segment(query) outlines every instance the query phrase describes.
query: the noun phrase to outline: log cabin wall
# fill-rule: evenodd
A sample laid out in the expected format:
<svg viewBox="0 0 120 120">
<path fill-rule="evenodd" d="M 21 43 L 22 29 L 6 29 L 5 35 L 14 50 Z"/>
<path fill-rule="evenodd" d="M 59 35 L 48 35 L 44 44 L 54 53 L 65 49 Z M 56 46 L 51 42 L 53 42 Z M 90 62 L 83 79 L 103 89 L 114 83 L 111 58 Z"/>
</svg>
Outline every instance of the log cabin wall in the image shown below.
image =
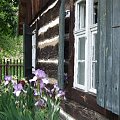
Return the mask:
<svg viewBox="0 0 120 120">
<path fill-rule="evenodd" d="M 53 2 L 49 2 L 49 5 L 46 0 L 46 2 L 41 1 L 41 3 L 43 6 L 39 12 L 39 14 L 35 17 L 38 18 L 33 20 L 35 21 L 32 21 L 30 27 L 31 25 L 33 32 L 36 28 L 36 22 L 38 26 L 37 35 L 38 33 L 37 40 L 37 47 L 36 66 L 37 66 L 36 69 L 39 68 L 45 71 L 48 75 L 51 80 L 55 80 L 56 82 L 58 75 L 57 71 L 58 69 L 58 51 L 59 33 L 59 16 L 60 0 L 53 0 Z M 65 37 L 65 60 L 66 58 L 65 67 L 65 72 L 67 72 L 68 64 L 67 59 L 68 61 L 68 48 L 69 44 L 68 40 L 69 24 L 69 16 L 67 16 L 65 22 L 66 22 L 65 29 L 66 34 Z M 65 6 L 66 10 L 69 10 L 69 0 L 66 0 L 66 4 Z M 32 18 L 34 18 L 34 11 L 36 10 L 33 10 L 32 13 Z"/>
</svg>

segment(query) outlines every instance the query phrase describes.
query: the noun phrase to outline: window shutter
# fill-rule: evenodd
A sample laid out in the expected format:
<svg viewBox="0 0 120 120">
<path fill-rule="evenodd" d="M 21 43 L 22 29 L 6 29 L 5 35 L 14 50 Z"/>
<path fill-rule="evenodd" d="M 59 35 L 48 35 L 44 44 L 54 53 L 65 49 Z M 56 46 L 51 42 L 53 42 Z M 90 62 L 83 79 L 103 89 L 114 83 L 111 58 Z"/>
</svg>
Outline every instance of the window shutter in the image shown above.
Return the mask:
<svg viewBox="0 0 120 120">
<path fill-rule="evenodd" d="M 98 24 L 99 24 L 98 30 L 99 46 L 99 60 L 98 58 L 99 64 L 99 73 L 97 91 L 97 101 L 99 105 L 111 111 L 116 114 L 120 115 L 120 5 L 120 0 L 99 0 L 99 20 Z"/>
<path fill-rule="evenodd" d="M 30 78 L 32 74 L 32 34 L 31 29 L 28 25 L 24 24 L 23 25 L 23 30 L 24 44 L 24 75 L 26 78 Z"/>
</svg>

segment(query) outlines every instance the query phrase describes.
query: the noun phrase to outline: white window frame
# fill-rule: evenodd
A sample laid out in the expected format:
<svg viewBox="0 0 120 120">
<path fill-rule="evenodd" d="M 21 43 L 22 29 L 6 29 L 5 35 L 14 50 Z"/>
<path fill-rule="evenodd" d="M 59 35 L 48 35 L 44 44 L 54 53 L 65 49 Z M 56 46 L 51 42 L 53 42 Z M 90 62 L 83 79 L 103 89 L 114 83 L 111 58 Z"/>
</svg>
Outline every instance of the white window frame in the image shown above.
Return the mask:
<svg viewBox="0 0 120 120">
<path fill-rule="evenodd" d="M 36 66 L 36 34 L 33 30 L 32 41 L 32 74 L 35 70 Z"/>
<path fill-rule="evenodd" d="M 75 42 L 74 47 L 75 45 L 75 49 L 74 66 L 74 88 L 79 88 L 85 91 L 85 92 L 89 92 L 96 93 L 96 89 L 92 88 L 92 81 L 93 83 L 92 78 L 92 45 L 93 35 L 97 33 L 97 24 L 93 24 L 93 4 L 94 0 L 86 0 L 86 18 L 85 16 L 86 21 L 85 28 L 81 28 L 80 30 L 79 24 L 80 22 L 78 21 L 82 18 L 79 17 L 80 12 L 79 14 L 79 8 L 78 10 L 80 2 L 85 1 L 83 0 L 77 0 L 75 4 L 75 31 L 74 29 Z M 78 39 L 82 37 L 85 37 L 85 82 L 84 80 L 85 84 L 83 85 L 81 85 L 77 83 L 78 69 Z"/>
</svg>

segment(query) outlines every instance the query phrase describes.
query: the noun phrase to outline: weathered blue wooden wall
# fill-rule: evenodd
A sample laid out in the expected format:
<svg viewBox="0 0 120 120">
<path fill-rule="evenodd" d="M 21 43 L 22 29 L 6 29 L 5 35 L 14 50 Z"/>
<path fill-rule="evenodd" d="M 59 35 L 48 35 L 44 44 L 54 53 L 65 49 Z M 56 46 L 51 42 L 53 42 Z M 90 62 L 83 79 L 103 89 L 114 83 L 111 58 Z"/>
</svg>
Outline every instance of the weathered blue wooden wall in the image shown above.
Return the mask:
<svg viewBox="0 0 120 120">
<path fill-rule="evenodd" d="M 97 92 L 98 93 L 97 98 L 98 104 L 103 107 L 111 111 L 116 114 L 120 114 L 120 0 L 99 0 L 99 25 L 98 34 L 100 42 L 99 47 L 99 80 Z"/>
</svg>

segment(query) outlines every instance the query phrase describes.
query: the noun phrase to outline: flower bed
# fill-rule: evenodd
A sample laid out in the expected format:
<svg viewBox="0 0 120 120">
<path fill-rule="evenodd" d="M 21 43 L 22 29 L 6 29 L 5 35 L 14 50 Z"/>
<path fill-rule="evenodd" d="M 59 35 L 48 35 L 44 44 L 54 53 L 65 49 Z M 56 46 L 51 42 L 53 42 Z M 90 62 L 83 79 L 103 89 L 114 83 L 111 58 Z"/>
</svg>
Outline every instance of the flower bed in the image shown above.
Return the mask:
<svg viewBox="0 0 120 120">
<path fill-rule="evenodd" d="M 5 81 L 2 82 L 0 86 L 0 120 L 59 120 L 59 117 L 60 107 L 59 107 L 61 99 L 64 99 L 65 97 L 65 92 L 59 89 L 58 85 L 56 83 L 51 89 L 45 86 L 50 83 L 49 82 L 49 81 L 45 72 L 39 69 L 34 72 L 35 75 L 32 80 L 31 78 L 29 81 L 23 80 L 18 80 L 15 78 L 11 76 L 7 76 L 5 77 Z"/>
</svg>

